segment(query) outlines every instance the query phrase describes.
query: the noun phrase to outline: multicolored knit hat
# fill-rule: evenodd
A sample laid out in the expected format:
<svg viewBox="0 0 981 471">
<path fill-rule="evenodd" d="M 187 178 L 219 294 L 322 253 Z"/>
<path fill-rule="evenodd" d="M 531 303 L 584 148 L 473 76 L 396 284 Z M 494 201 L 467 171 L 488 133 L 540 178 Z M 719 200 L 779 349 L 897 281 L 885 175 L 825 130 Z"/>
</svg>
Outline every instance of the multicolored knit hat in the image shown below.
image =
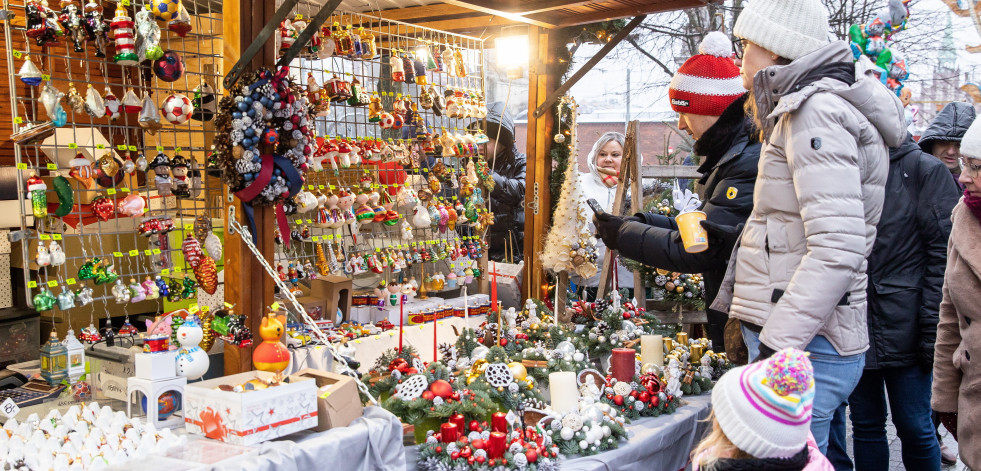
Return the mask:
<svg viewBox="0 0 981 471">
<path fill-rule="evenodd" d="M 709 32 L 699 46 L 700 54 L 692 56 L 676 72 L 669 85 L 669 96 L 672 108 L 675 112 L 711 116 L 720 116 L 729 105 L 747 91 L 743 87 L 739 69 L 732 60 L 733 51 L 731 41 L 722 32 Z"/>
<path fill-rule="evenodd" d="M 724 433 L 735 446 L 757 458 L 785 458 L 793 456 L 805 447 L 811 422 L 814 393 L 813 368 L 805 352 L 789 348 L 779 351 L 767 360 L 734 369 L 724 375 L 713 389 L 712 400 L 714 413 Z"/>
</svg>

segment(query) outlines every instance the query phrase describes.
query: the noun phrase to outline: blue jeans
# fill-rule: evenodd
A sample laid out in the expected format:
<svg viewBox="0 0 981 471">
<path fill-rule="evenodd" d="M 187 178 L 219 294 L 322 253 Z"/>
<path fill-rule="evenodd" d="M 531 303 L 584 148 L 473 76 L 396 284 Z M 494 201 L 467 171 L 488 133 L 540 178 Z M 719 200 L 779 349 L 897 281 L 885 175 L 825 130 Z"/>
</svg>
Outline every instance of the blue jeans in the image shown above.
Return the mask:
<svg viewBox="0 0 981 471">
<path fill-rule="evenodd" d="M 804 350 L 810 353 L 809 358 L 814 369 L 815 395 L 812 410 L 811 432 L 822 454 L 827 453 L 831 420 L 836 409 L 847 401 L 850 394 L 857 384 L 861 376 L 865 361 L 865 353 L 847 356 L 840 356 L 825 336 L 817 335 Z M 750 360 L 759 354 L 759 335 L 742 325 L 743 340 L 747 347 Z"/>
<path fill-rule="evenodd" d="M 909 470 L 940 471 L 940 448 L 932 422 L 930 405 L 932 374 L 924 371 L 918 366 L 865 370 L 850 398 L 854 440 L 855 466 L 856 471 L 884 470 L 889 468 L 889 446 L 886 435 L 886 421 L 889 411 L 902 445 L 902 458 L 905 468 Z"/>
<path fill-rule="evenodd" d="M 848 403 L 843 403 L 835 411 L 830 427 L 829 438 L 829 443 L 826 456 L 836 471 L 850 471 L 854 470 L 854 466 L 847 452 L 847 427 L 846 410 Z"/>
</svg>

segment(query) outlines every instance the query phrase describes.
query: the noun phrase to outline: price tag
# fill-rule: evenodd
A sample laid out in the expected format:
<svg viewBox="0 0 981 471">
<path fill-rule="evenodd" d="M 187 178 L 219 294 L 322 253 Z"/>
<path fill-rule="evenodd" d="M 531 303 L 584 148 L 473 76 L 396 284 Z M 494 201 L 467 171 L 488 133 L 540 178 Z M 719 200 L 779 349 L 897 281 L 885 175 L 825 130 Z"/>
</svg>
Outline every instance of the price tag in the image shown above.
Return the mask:
<svg viewBox="0 0 981 471">
<path fill-rule="evenodd" d="M 355 343 L 357 344 L 361 344 L 362 343 L 361 339 L 355 339 Z"/>
<path fill-rule="evenodd" d="M 157 255 L 159 255 L 161 253 L 160 249 L 155 249 L 157 248 L 151 250 L 152 254 Z"/>
<path fill-rule="evenodd" d="M 175 154 L 179 154 L 182 150 L 182 148 L 180 147 L 176 147 L 175 150 Z"/>
<path fill-rule="evenodd" d="M 328 234 L 327 236 L 328 240 L 334 240 L 334 234 Z"/>
<path fill-rule="evenodd" d="M 193 304 L 189 307 L 188 311 L 193 314 L 199 312 L 200 310 L 199 306 L 197 304 Z"/>
<path fill-rule="evenodd" d="M 27 164 L 25 163 L 20 163 L 16 166 L 18 170 L 27 170 Z"/>
<path fill-rule="evenodd" d="M 308 189 L 311 190 L 315 189 L 314 188 L 314 186 L 315 185 L 312 184 L 308 185 Z"/>
<path fill-rule="evenodd" d="M 48 286 L 54 288 L 52 287 L 56 287 L 58 284 L 59 283 L 55 280 L 49 280 L 47 283 Z"/>
<path fill-rule="evenodd" d="M 68 148 L 74 150 L 78 148 L 78 145 L 75 143 L 69 143 L 68 146 Z"/>
<path fill-rule="evenodd" d="M 19 51 L 15 50 L 11 52 L 15 58 L 20 59 L 23 55 L 23 53 Z"/>
<path fill-rule="evenodd" d="M 74 278 L 70 278 L 66 280 L 66 284 L 70 286 L 76 284 L 76 279 Z"/>
<path fill-rule="evenodd" d="M 126 6 L 130 6 L 130 0 L 121 0 L 121 5 Z"/>
<path fill-rule="evenodd" d="M 0 404 L 0 411 L 9 419 L 14 418 L 20 410 L 18 405 L 14 402 L 12 398 L 8 397 L 7 399 Z"/>
<path fill-rule="evenodd" d="M 372 337 L 376 340 L 378 340 L 382 337 L 379 335 L 375 335 Z"/>
<path fill-rule="evenodd" d="M 224 307 L 227 309 L 232 309 L 233 307 L 232 303 L 224 302 Z"/>
<path fill-rule="evenodd" d="M 301 219 L 296 219 L 295 222 L 295 224 L 299 225 L 303 223 L 303 220 Z"/>
<path fill-rule="evenodd" d="M 38 285 L 37 282 L 32 280 L 33 281 L 29 281 L 28 286 L 32 289 L 37 288 Z"/>
<path fill-rule="evenodd" d="M 42 77 L 42 81 L 50 81 L 51 78 L 50 75 L 46 74 L 42 74 L 41 79 Z"/>
<path fill-rule="evenodd" d="M 315 242 L 319 242 L 319 236 L 312 236 L 312 241 Z"/>
<path fill-rule="evenodd" d="M 114 195 L 116 194 L 116 190 L 114 188 L 111 188 L 107 189 L 107 194 L 110 195 Z"/>
<path fill-rule="evenodd" d="M 324 185 L 318 185 L 318 189 L 322 190 L 325 189 Z"/>
<path fill-rule="evenodd" d="M 137 256 L 139 255 L 139 251 L 135 249 L 128 251 L 129 256 Z"/>
<path fill-rule="evenodd" d="M 312 219 L 308 219 L 306 220 L 307 224 L 311 224 L 313 223 Z"/>
<path fill-rule="evenodd" d="M 185 224 L 184 228 L 184 232 L 192 232 L 193 230 L 193 225 L 189 224 Z"/>
<path fill-rule="evenodd" d="M 168 275 L 170 274 L 170 270 L 168 269 L 162 269 L 161 271 L 161 275 Z"/>
<path fill-rule="evenodd" d="M 376 253 L 380 253 L 381 249 L 377 247 L 375 249 Z"/>
<path fill-rule="evenodd" d="M 204 312 L 209 312 L 210 310 L 210 306 L 206 306 L 201 306 L 201 311 Z"/>
<path fill-rule="evenodd" d="M 127 149 L 126 145 L 121 144 L 116 146 L 117 150 L 124 151 L 128 150 Z"/>
<path fill-rule="evenodd" d="M 53 234 L 53 236 L 52 236 L 54 240 L 62 240 L 62 235 L 60 234 Z"/>
<path fill-rule="evenodd" d="M 183 272 L 183 268 L 181 267 L 175 267 L 173 270 L 174 273 L 179 273 Z"/>
<path fill-rule="evenodd" d="M 332 190 L 336 189 L 335 188 L 335 186 L 333 185 L 329 185 L 329 189 Z"/>
<path fill-rule="evenodd" d="M 144 251 L 144 255 L 147 256 L 151 256 L 152 253 L 150 249 L 145 249 Z"/>
<path fill-rule="evenodd" d="M 128 145 L 128 150 L 132 152 L 136 152 L 137 151 L 137 147 L 134 145 L 130 145 L 129 147 Z"/>
<path fill-rule="evenodd" d="M 40 240 L 44 240 L 46 241 L 51 239 L 50 235 L 46 234 L 40 234 L 39 238 Z"/>
<path fill-rule="evenodd" d="M 395 333 L 393 332 L 389 332 L 389 336 L 392 337 L 396 336 L 395 335 Z"/>
<path fill-rule="evenodd" d="M 302 20 L 303 19 L 303 15 L 301 14 L 297 14 L 295 18 L 298 20 Z"/>
<path fill-rule="evenodd" d="M 271 306 L 271 309 L 275 311 L 278 310 L 280 306 L 278 302 L 274 302 Z"/>
<path fill-rule="evenodd" d="M 117 251 L 118 252 L 113 252 L 113 256 L 117 258 L 119 258 L 123 256 L 123 254 L 122 253 Z"/>
<path fill-rule="evenodd" d="M 155 148 L 158 152 L 162 152 L 164 151 L 164 147 L 159 145 Z"/>
<path fill-rule="evenodd" d="M 126 187 L 122 188 L 121 187 L 120 191 L 126 193 L 130 192 L 130 189 Z"/>
<path fill-rule="evenodd" d="M 15 123 L 18 124 L 23 124 L 24 121 L 23 118 L 19 117 L 16 117 L 14 120 Z"/>
<path fill-rule="evenodd" d="M 54 163 L 48 163 L 45 167 L 49 170 L 57 170 L 58 166 Z"/>
<path fill-rule="evenodd" d="M 107 147 L 103 144 L 98 144 L 97 143 L 96 148 L 101 150 L 106 148 Z"/>
</svg>

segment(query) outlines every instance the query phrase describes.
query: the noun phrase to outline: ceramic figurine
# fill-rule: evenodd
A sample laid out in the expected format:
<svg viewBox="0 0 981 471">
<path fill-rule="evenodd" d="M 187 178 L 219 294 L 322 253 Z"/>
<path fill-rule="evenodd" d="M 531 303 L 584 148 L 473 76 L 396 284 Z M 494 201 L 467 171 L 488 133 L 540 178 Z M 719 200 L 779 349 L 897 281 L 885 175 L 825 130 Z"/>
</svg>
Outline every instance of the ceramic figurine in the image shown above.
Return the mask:
<svg viewBox="0 0 981 471">
<path fill-rule="evenodd" d="M 207 372 L 209 365 L 209 359 L 207 354 L 199 345 L 203 339 L 204 335 L 202 327 L 198 318 L 192 315 L 186 319 L 177 330 L 176 340 L 180 345 L 177 357 L 177 372 L 179 376 L 184 376 L 189 380 L 194 380 L 202 377 Z"/>
</svg>

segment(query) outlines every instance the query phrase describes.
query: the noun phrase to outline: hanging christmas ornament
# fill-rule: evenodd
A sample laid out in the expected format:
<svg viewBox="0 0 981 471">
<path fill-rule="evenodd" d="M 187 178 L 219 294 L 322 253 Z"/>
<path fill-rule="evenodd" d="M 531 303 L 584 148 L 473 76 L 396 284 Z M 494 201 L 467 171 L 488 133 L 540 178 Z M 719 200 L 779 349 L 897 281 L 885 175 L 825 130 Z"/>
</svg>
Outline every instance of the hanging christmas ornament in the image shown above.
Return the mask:
<svg viewBox="0 0 981 471">
<path fill-rule="evenodd" d="M 40 292 L 33 297 L 34 309 L 40 312 L 47 311 L 53 309 L 57 302 L 57 298 L 55 296 L 48 288 L 44 287 Z"/>
<path fill-rule="evenodd" d="M 146 293 L 142 286 L 143 285 L 138 284 L 134 278 L 131 278 L 129 284 L 127 288 L 129 292 L 130 296 L 130 302 L 135 303 L 144 301 L 146 298 Z M 122 335 L 122 328 L 119 333 Z"/>
<path fill-rule="evenodd" d="M 214 316 L 206 313 L 206 315 L 201 320 L 201 325 L 203 332 L 203 336 L 199 346 L 204 352 L 208 352 L 214 344 L 215 338 L 215 333 L 212 327 L 212 323 Z"/>
<path fill-rule="evenodd" d="M 95 49 L 95 56 L 99 58 L 106 57 L 105 50 L 107 42 L 107 35 L 108 27 L 103 16 L 103 7 L 98 1 L 89 1 L 84 7 L 86 26 L 86 30 L 88 34 L 87 40 L 94 43 Z"/>
<path fill-rule="evenodd" d="M 69 181 L 64 176 L 57 176 L 53 178 L 52 183 L 53 188 L 58 198 L 58 206 L 54 212 L 54 215 L 62 218 L 70 213 L 74 206 L 74 195 Z"/>
<path fill-rule="evenodd" d="M 166 280 L 164 280 L 161 276 L 157 275 L 154 282 L 158 288 L 158 292 L 160 297 L 164 297 L 169 299 L 170 291 L 169 286 Z"/>
<path fill-rule="evenodd" d="M 180 37 L 185 37 L 192 29 L 190 16 L 186 9 L 181 6 L 178 10 L 176 18 L 169 21 L 167 25 L 168 29 L 169 30 L 175 33 Z"/>
<path fill-rule="evenodd" d="M 173 180 L 173 185 L 172 190 L 173 194 L 179 198 L 185 199 L 191 197 L 191 181 L 188 176 L 188 170 L 189 168 L 187 160 L 181 155 L 175 155 L 170 164 L 170 169 Z"/>
<path fill-rule="evenodd" d="M 84 99 L 80 94 L 75 87 L 73 83 L 69 83 L 69 90 L 66 98 L 66 102 L 71 110 L 76 114 L 82 114 L 85 110 L 85 103 Z"/>
<path fill-rule="evenodd" d="M 55 267 L 63 265 L 66 261 L 66 257 L 64 252 L 61 246 L 53 239 L 48 246 L 47 251 L 48 252 L 50 265 Z"/>
<path fill-rule="evenodd" d="M 165 82 L 174 82 L 179 79 L 184 75 L 186 67 L 183 59 L 177 52 L 168 50 L 158 59 L 153 62 L 152 69 L 155 75 L 161 80 Z"/>
<path fill-rule="evenodd" d="M 75 294 L 71 290 L 66 287 L 63 287 L 63 291 L 57 295 L 57 301 L 59 309 L 64 310 L 71 309 L 75 307 Z"/>
<path fill-rule="evenodd" d="M 122 108 L 125 113 L 139 113 L 143 107 L 143 101 L 139 99 L 132 88 L 129 88 L 125 94 L 121 102 Z"/>
<path fill-rule="evenodd" d="M 146 60 L 155 61 L 165 54 L 159 44 L 161 35 L 160 28 L 154 20 L 153 14 L 150 10 L 142 9 L 136 13 L 135 17 L 136 37 L 136 51 L 141 61 Z"/>
<path fill-rule="evenodd" d="M 123 284 L 122 280 L 117 279 L 114 285 L 111 290 L 111 292 L 117 304 L 118 303 L 125 303 L 130 302 L 131 294 L 128 288 Z"/>
<path fill-rule="evenodd" d="M 136 169 L 142 172 L 146 172 L 149 165 L 145 155 L 140 153 L 135 163 Z"/>
<path fill-rule="evenodd" d="M 123 324 L 120 328 L 117 333 L 117 335 L 127 337 L 131 337 L 139 334 L 139 330 L 134 326 L 131 323 L 127 314 Z M 132 300 L 136 297 L 131 298 L 131 302 L 139 302 Z M 132 286 L 131 289 L 132 292 Z"/>
<path fill-rule="evenodd" d="M 369 60 L 374 58 L 377 54 L 377 47 L 374 34 L 370 31 L 362 29 L 359 29 L 361 46 L 361 54 L 360 58 L 364 60 Z"/>
<path fill-rule="evenodd" d="M 127 217 L 135 217 L 143 214 L 146 207 L 146 200 L 142 196 L 134 194 L 130 194 L 118 202 L 117 207 L 117 211 L 120 216 Z"/>
<path fill-rule="evenodd" d="M 193 111 L 193 106 L 190 99 L 180 93 L 176 93 L 168 96 L 164 101 L 161 107 L 162 112 L 165 119 L 172 124 L 177 125 L 186 123 L 190 118 Z"/>
<path fill-rule="evenodd" d="M 213 258 L 209 256 L 204 256 L 199 263 L 193 270 L 198 283 L 204 291 L 210 295 L 215 293 L 217 289 L 218 283 L 217 269 L 216 264 Z"/>
<path fill-rule="evenodd" d="M 50 81 L 45 83 L 39 98 L 39 100 L 45 108 L 48 116 L 54 126 L 59 127 L 63 125 L 67 122 L 67 114 L 60 102 L 64 94 L 54 87 Z"/>
<path fill-rule="evenodd" d="M 18 73 L 22 82 L 31 86 L 38 86 L 42 81 L 42 73 L 30 59 L 29 55 L 25 55 L 25 61 Z"/>
<path fill-rule="evenodd" d="M 27 197 L 30 199 L 32 207 L 32 213 L 35 218 L 40 219 L 47 216 L 47 201 L 46 194 L 47 186 L 39 176 L 32 172 L 26 181 L 27 191 Z"/>
<path fill-rule="evenodd" d="M 122 105 L 118 98 L 114 94 L 107 85 L 105 96 L 103 100 L 105 104 L 105 114 L 110 120 L 114 120 L 120 117 L 122 109 Z"/>
<path fill-rule="evenodd" d="M 85 112 L 96 118 L 101 118 L 105 116 L 107 108 L 103 99 L 94 88 L 92 85 L 88 85 L 85 102 Z"/>
<path fill-rule="evenodd" d="M 118 274 L 114 272 L 114 266 L 110 264 L 107 264 L 100 261 L 95 265 L 95 277 L 94 282 L 97 284 L 105 284 L 112 283 L 118 280 L 119 276 Z"/>
<path fill-rule="evenodd" d="M 103 196 L 99 196 L 92 200 L 92 202 L 90 206 L 92 211 L 100 221 L 108 221 L 114 211 L 115 207 L 113 200 Z"/>
<path fill-rule="evenodd" d="M 135 172 L 136 168 L 136 164 L 132 160 L 131 156 L 127 155 L 121 166 L 121 170 L 127 175 L 131 175 Z"/>
<path fill-rule="evenodd" d="M 151 135 L 155 135 L 156 133 L 162 126 L 160 119 L 160 115 L 156 105 L 152 100 L 149 94 L 146 94 L 143 99 L 142 104 L 142 109 L 139 116 L 139 126 Z"/>
<path fill-rule="evenodd" d="M 398 82 L 405 82 L 405 71 L 402 59 L 393 53 L 389 60 L 391 71 L 391 77 L 393 81 Z"/>
<path fill-rule="evenodd" d="M 145 279 L 141 284 L 146 294 L 146 300 L 154 300 L 160 298 L 160 289 L 149 275 L 144 278 Z"/>
<path fill-rule="evenodd" d="M 85 25 L 85 19 L 81 9 L 73 0 L 62 0 L 61 5 L 62 9 L 59 18 L 59 22 L 64 30 L 67 38 L 73 42 L 73 48 L 74 52 L 79 53 L 84 52 L 84 42 L 87 36 Z"/>
<path fill-rule="evenodd" d="M 48 250 L 43 244 L 39 244 L 37 248 L 37 253 L 35 259 L 37 265 L 41 267 L 45 267 L 50 266 L 51 262 L 50 253 L 49 255 Z"/>
<path fill-rule="evenodd" d="M 57 14 L 48 5 L 46 0 L 34 0 L 26 3 L 25 7 L 26 25 L 26 36 L 35 40 L 37 45 L 43 47 L 56 42 L 59 36 L 63 34 L 61 27 L 57 20 Z"/>
<path fill-rule="evenodd" d="M 194 280 L 189 277 L 185 277 L 182 283 L 181 288 L 181 295 L 182 299 L 191 299 L 197 297 L 197 289 L 198 285 Z"/>
<path fill-rule="evenodd" d="M 172 194 L 172 182 L 170 174 L 170 160 L 166 154 L 158 153 L 157 155 L 149 165 L 149 169 L 155 173 L 154 184 L 159 194 L 163 196 L 167 196 Z"/>
<path fill-rule="evenodd" d="M 215 115 L 217 107 L 217 99 L 214 89 L 206 82 L 202 81 L 193 91 L 193 102 L 194 110 L 190 118 L 199 121 L 211 121 Z"/>
<path fill-rule="evenodd" d="M 182 252 L 185 260 L 192 269 L 198 267 L 204 256 L 199 242 L 191 234 L 187 234 L 182 244 Z"/>
<path fill-rule="evenodd" d="M 181 282 L 176 279 L 170 279 L 167 283 L 168 293 L 167 300 L 171 302 L 177 302 L 183 299 L 188 299 L 182 297 L 182 292 L 183 288 Z"/>
<path fill-rule="evenodd" d="M 176 18 L 179 11 L 182 7 L 180 0 L 151 0 L 150 5 L 150 10 L 157 21 L 168 22 Z"/>
<path fill-rule="evenodd" d="M 115 11 L 115 15 L 110 25 L 115 43 L 116 55 L 112 58 L 116 64 L 123 66 L 130 66 L 137 65 L 139 61 L 139 57 L 135 52 L 135 45 L 134 22 L 121 1 Z"/>
</svg>

